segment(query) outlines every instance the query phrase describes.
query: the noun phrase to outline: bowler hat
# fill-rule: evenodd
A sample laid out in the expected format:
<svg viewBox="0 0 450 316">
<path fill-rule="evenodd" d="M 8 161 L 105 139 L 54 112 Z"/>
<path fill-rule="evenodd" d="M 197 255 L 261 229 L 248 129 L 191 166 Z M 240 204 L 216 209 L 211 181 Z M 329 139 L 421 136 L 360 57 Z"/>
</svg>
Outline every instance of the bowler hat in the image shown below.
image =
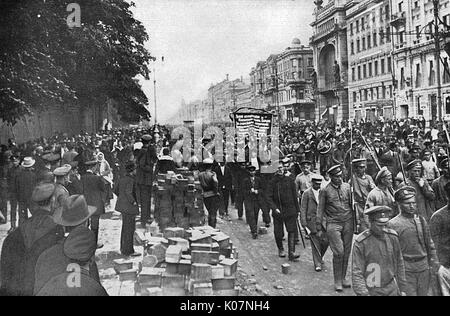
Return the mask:
<svg viewBox="0 0 450 316">
<path fill-rule="evenodd" d="M 30 167 L 34 166 L 34 165 L 36 161 L 31 157 L 26 157 L 23 159 L 22 166 L 22 167 L 26 168 L 30 168 Z"/>
<path fill-rule="evenodd" d="M 92 215 L 96 212 L 97 208 L 93 206 L 88 206 L 85 197 L 82 195 L 73 195 L 68 198 L 63 202 L 62 206 L 55 210 L 53 217 L 55 223 L 62 226 L 66 226 L 70 227 L 77 226 L 89 219 Z"/>
</svg>

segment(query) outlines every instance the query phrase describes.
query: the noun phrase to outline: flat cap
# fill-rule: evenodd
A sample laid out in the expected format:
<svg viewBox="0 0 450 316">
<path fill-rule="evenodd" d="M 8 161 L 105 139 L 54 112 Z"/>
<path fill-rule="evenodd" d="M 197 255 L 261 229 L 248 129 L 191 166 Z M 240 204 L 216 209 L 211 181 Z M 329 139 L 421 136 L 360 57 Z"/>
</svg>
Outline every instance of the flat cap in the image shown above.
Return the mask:
<svg viewBox="0 0 450 316">
<path fill-rule="evenodd" d="M 148 134 L 146 134 L 141 137 L 142 141 L 147 142 L 148 142 L 152 140 L 152 136 Z"/>
<path fill-rule="evenodd" d="M 406 171 L 409 171 L 415 168 L 420 168 L 424 167 L 422 165 L 422 161 L 418 159 L 417 159 L 415 160 L 414 160 L 408 164 L 406 169 L 408 170 Z"/>
<path fill-rule="evenodd" d="M 342 175 L 342 169 L 340 165 L 336 165 L 332 167 L 327 171 L 330 176 L 333 176 Z"/>
<path fill-rule="evenodd" d="M 364 214 L 368 216 L 370 220 L 379 222 L 386 223 L 390 220 L 390 214 L 392 211 L 391 207 L 385 206 L 373 206 L 365 211 Z"/>
<path fill-rule="evenodd" d="M 394 193 L 394 197 L 397 202 L 401 202 L 409 199 L 416 196 L 416 191 L 414 187 L 409 186 L 405 186 L 399 189 Z"/>
<path fill-rule="evenodd" d="M 70 172 L 72 168 L 71 165 L 64 165 L 64 166 L 56 168 L 53 172 L 54 175 L 57 176 L 65 176 Z"/>
<path fill-rule="evenodd" d="M 357 165 L 364 165 L 365 167 L 367 160 L 364 158 L 358 158 L 360 159 L 356 159 L 352 160 L 352 164 Z"/>
<path fill-rule="evenodd" d="M 323 177 L 320 175 L 316 174 L 312 174 L 311 179 L 312 181 L 321 182 L 323 181 Z"/>
<path fill-rule="evenodd" d="M 313 163 L 309 160 L 305 160 L 307 159 L 303 160 L 300 162 L 300 165 L 307 164 L 311 164 Z"/>
<path fill-rule="evenodd" d="M 43 183 L 37 186 L 36 186 L 32 193 L 32 197 L 31 197 L 33 202 L 40 202 L 48 200 L 54 194 L 55 190 L 55 184 L 51 183 Z"/>
<path fill-rule="evenodd" d="M 378 183 L 379 183 L 380 180 L 385 177 L 392 176 L 392 173 L 389 171 L 387 167 L 383 167 L 377 174 L 375 178 L 375 182 Z"/>
</svg>

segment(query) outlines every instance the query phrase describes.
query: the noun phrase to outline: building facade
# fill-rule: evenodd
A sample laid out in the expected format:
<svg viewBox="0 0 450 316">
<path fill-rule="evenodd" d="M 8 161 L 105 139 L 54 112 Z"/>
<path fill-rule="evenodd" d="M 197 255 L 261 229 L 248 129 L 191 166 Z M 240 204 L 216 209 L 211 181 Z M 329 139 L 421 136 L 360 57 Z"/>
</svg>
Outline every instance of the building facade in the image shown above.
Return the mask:
<svg viewBox="0 0 450 316">
<path fill-rule="evenodd" d="M 391 9 L 389 0 L 365 0 L 356 3 L 352 1 L 348 2 L 346 9 L 346 19 L 349 68 L 348 66 L 348 82 L 350 119 L 358 121 L 364 120 L 372 121 L 382 117 L 386 119 L 393 119 L 394 115 L 393 85 L 392 68 L 392 54 L 393 48 L 391 26 Z"/>
<path fill-rule="evenodd" d="M 448 72 L 448 55 L 441 49 L 438 61 L 435 55 L 434 28 L 434 5 L 433 0 L 392 0 L 392 19 L 391 23 L 394 31 L 393 39 L 394 43 L 393 57 L 397 90 L 395 101 L 397 105 L 397 117 L 401 119 L 408 118 L 423 118 L 427 121 L 439 120 L 440 116 L 446 119 L 450 119 L 450 105 L 446 106 L 445 101 L 450 94 L 450 76 Z M 439 19 L 446 24 L 450 24 L 450 0 L 439 0 Z M 443 100 L 441 109 L 438 108 L 438 75 L 441 82 Z M 443 31 L 445 27 L 441 25 L 439 30 Z M 437 70 L 440 61 L 440 74 Z"/>
<path fill-rule="evenodd" d="M 316 1 L 317 6 L 314 13 L 314 20 L 311 25 L 313 28 L 313 35 L 310 40 L 310 44 L 313 50 L 315 74 L 313 76 L 313 85 L 315 89 L 315 97 L 317 101 L 317 120 L 327 119 L 331 121 L 338 122 L 349 119 L 348 78 L 348 58 L 346 20 L 346 11 L 349 0 L 330 0 L 322 7 L 323 1 Z"/>
<path fill-rule="evenodd" d="M 256 67 L 252 68 L 250 74 L 252 90 L 252 107 L 270 111 L 278 115 L 278 109 L 279 109 L 282 120 L 289 121 L 315 120 L 315 102 L 311 86 L 311 73 L 313 69 L 313 56 L 311 48 L 303 46 L 299 39 L 295 38 L 289 47 L 279 54 L 270 55 L 266 61 L 257 63 Z"/>
</svg>

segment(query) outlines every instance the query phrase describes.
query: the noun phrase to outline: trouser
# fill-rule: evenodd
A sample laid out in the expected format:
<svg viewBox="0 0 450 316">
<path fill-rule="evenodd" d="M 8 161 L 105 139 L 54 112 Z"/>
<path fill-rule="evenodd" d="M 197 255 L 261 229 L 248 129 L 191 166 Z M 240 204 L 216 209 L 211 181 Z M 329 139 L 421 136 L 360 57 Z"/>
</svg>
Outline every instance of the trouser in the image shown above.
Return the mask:
<svg viewBox="0 0 450 316">
<path fill-rule="evenodd" d="M 208 225 L 214 228 L 216 227 L 217 219 L 217 213 L 219 209 L 220 205 L 220 203 L 219 196 L 214 196 L 210 197 L 204 198 L 204 204 L 208 212 Z"/>
<path fill-rule="evenodd" d="M 140 219 L 142 224 L 146 223 L 150 220 L 152 212 L 151 211 L 152 186 L 151 185 L 147 185 L 139 184 L 138 187 L 139 194 L 138 195 L 139 202 L 141 206 L 141 217 Z"/>
<path fill-rule="evenodd" d="M 370 228 L 369 220 L 367 215 L 364 214 L 364 206 L 365 205 L 357 203 L 356 206 L 359 215 L 360 223 L 360 228 L 358 232 L 359 233 L 361 233 Z"/>
<path fill-rule="evenodd" d="M 246 219 L 246 221 L 250 228 L 252 234 L 257 234 L 258 230 L 257 229 L 257 223 L 259 215 L 260 205 L 258 201 L 258 200 L 253 197 L 244 200 Z"/>
<path fill-rule="evenodd" d="M 421 272 L 411 272 L 407 271 L 405 272 L 406 280 L 406 292 L 407 296 L 427 296 L 429 291 L 430 285 L 430 270 L 426 270 Z"/>
<path fill-rule="evenodd" d="M 323 259 L 323 257 L 327 250 L 329 246 L 327 235 L 324 232 L 320 237 L 316 234 L 311 234 L 310 237 L 311 246 L 312 250 L 312 254 L 314 265 L 316 268 L 321 266 Z"/>
<path fill-rule="evenodd" d="M 0 179 L 0 211 L 2 215 L 2 216 L 6 221 L 7 217 L 7 202 L 8 198 L 7 185 L 7 180 L 5 179 Z"/>
<path fill-rule="evenodd" d="M 223 215 L 228 215 L 228 211 L 230 194 L 231 190 L 227 189 L 222 189 L 220 190 L 221 196 L 221 201 L 220 214 Z"/>
<path fill-rule="evenodd" d="M 230 189 L 230 195 L 231 203 L 234 204 L 235 204 L 236 190 L 234 187 L 231 191 Z"/>
<path fill-rule="evenodd" d="M 441 267 L 438 273 L 438 278 L 440 286 L 442 296 L 450 296 L 450 268 L 442 267 Z"/>
<path fill-rule="evenodd" d="M 99 229 L 100 215 L 92 215 L 90 219 L 89 228 L 90 226 L 91 231 L 93 231 L 96 237 L 96 241 L 98 244 Z"/>
<path fill-rule="evenodd" d="M 264 194 L 261 198 L 260 202 L 260 206 L 262 210 L 262 214 L 263 222 L 266 224 L 270 224 L 271 222 L 270 212 L 270 208 L 269 203 L 266 197 L 268 195 Z"/>
<path fill-rule="evenodd" d="M 290 233 L 293 237 L 297 228 L 297 222 L 296 224 L 297 217 L 295 216 L 284 218 L 280 216 L 272 216 L 273 220 L 274 230 L 274 235 L 276 244 L 279 250 L 284 250 L 283 243 L 284 232 L 284 228 L 285 226 L 288 233 L 288 237 Z"/>
<path fill-rule="evenodd" d="M 236 193 L 235 202 L 235 206 L 237 210 L 238 214 L 239 219 L 240 218 L 243 216 L 244 202 L 244 197 L 242 193 L 238 191 Z"/>
<path fill-rule="evenodd" d="M 134 247 L 133 247 L 135 228 L 136 230 L 135 224 L 136 226 L 135 221 L 136 215 L 122 214 L 122 222 L 121 239 L 120 250 L 122 254 L 126 256 L 130 255 L 134 253 Z"/>
<path fill-rule="evenodd" d="M 9 198 L 10 204 L 10 213 L 11 227 L 16 227 L 17 216 L 18 208 L 18 202 L 16 197 L 15 194 L 10 194 Z"/>
<path fill-rule="evenodd" d="M 350 257 L 352 243 L 353 239 L 354 229 L 352 219 L 342 223 L 327 223 L 327 235 L 330 247 L 333 253 L 333 269 L 334 275 L 335 285 L 342 285 L 342 281 L 345 280 L 347 271 L 349 257 Z"/>
<path fill-rule="evenodd" d="M 18 206 L 19 204 L 19 218 L 18 223 L 20 227 L 22 225 L 24 221 L 28 219 L 28 210 L 32 208 L 31 207 L 30 203 L 23 201 L 24 202 L 19 201 Z"/>
</svg>

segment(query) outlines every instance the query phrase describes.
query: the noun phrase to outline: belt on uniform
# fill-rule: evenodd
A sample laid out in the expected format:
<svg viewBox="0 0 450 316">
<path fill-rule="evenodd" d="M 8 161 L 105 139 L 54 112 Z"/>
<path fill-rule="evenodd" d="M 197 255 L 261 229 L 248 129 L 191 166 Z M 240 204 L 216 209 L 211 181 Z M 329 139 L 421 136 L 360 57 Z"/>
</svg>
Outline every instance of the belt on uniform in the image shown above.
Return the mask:
<svg viewBox="0 0 450 316">
<path fill-rule="evenodd" d="M 404 257 L 404 260 L 408 262 L 419 262 L 427 258 L 427 257 L 411 258 Z"/>
</svg>

